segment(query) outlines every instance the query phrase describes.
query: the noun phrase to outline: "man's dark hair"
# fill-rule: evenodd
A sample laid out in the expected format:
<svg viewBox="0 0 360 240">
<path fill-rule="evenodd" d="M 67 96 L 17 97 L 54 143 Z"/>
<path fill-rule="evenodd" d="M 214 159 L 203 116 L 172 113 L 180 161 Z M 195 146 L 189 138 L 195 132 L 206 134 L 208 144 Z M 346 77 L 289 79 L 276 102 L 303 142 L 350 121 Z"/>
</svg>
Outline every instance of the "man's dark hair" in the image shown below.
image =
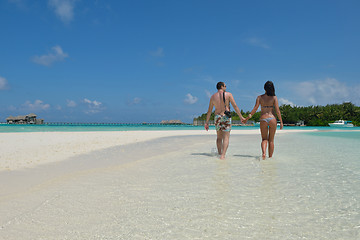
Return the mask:
<svg viewBox="0 0 360 240">
<path fill-rule="evenodd" d="M 275 90 L 274 85 L 272 81 L 267 81 L 264 86 L 264 90 L 266 91 L 266 95 L 271 96 L 275 96 Z"/>
<path fill-rule="evenodd" d="M 222 88 L 221 87 L 225 86 L 225 83 L 223 82 L 218 82 L 216 86 L 216 87 L 218 90 Z"/>
</svg>

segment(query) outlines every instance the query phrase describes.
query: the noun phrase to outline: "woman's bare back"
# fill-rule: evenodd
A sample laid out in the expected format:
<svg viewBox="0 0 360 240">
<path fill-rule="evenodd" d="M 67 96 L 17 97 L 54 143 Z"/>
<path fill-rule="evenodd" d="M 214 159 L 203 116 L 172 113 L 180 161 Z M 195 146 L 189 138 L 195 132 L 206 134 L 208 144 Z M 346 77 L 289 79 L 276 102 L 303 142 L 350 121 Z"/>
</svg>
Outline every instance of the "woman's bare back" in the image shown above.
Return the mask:
<svg viewBox="0 0 360 240">
<path fill-rule="evenodd" d="M 260 99 L 259 99 L 261 107 L 261 118 L 263 118 L 274 117 L 274 113 L 275 97 L 273 96 L 269 96 L 265 94 L 259 96 Z"/>
</svg>

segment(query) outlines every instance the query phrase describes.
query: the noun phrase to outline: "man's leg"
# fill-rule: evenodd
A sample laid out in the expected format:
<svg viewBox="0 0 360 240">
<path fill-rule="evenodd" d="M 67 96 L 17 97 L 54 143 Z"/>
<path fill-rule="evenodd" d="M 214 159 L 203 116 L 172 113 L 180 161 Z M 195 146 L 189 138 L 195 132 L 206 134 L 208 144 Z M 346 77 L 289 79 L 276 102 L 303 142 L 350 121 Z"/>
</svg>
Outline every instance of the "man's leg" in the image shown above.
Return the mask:
<svg viewBox="0 0 360 240">
<path fill-rule="evenodd" d="M 229 144 L 230 131 L 223 131 L 223 137 L 222 152 L 220 158 L 221 159 L 225 159 L 226 152 L 228 148 Z"/>
<path fill-rule="evenodd" d="M 217 132 L 217 137 L 216 142 L 219 156 L 220 155 L 222 154 L 223 142 L 223 131 L 219 130 Z"/>
</svg>

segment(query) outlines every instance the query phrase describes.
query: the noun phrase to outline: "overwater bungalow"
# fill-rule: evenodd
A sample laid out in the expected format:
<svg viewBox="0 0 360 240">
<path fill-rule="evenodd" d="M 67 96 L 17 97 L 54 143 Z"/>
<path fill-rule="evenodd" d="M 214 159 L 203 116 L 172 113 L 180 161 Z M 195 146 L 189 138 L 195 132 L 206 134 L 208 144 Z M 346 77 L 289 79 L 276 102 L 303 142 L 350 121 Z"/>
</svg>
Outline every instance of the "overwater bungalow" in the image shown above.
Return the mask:
<svg viewBox="0 0 360 240">
<path fill-rule="evenodd" d="M 162 120 L 160 124 L 171 125 L 181 125 L 186 124 L 184 123 L 180 120 Z"/>
<path fill-rule="evenodd" d="M 22 116 L 22 115 L 14 117 L 13 116 L 9 116 L 6 120 L 8 124 L 42 124 L 44 123 L 44 119 L 37 119 L 37 115 L 32 113 L 31 114 L 25 115 Z"/>
</svg>

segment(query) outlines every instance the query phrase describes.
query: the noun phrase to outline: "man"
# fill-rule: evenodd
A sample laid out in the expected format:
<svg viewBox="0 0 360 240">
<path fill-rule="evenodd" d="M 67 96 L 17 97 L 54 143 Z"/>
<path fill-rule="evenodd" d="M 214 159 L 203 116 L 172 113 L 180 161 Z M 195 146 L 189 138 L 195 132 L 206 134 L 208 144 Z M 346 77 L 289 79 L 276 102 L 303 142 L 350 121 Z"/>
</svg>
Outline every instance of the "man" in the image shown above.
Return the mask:
<svg viewBox="0 0 360 240">
<path fill-rule="evenodd" d="M 218 82 L 216 88 L 219 91 L 211 96 L 208 110 L 206 119 L 205 128 L 207 132 L 209 128 L 208 124 L 214 106 L 215 108 L 215 116 L 214 120 L 217 133 L 217 138 L 216 142 L 219 156 L 220 154 L 220 159 L 225 159 L 225 155 L 229 144 L 229 140 L 231 127 L 231 117 L 225 116 L 225 111 L 230 111 L 230 102 L 243 123 L 244 119 L 245 120 L 236 104 L 236 103 L 231 93 L 226 92 L 226 86 L 224 82 Z M 225 104 L 224 101 L 224 97 L 225 99 Z"/>
</svg>

